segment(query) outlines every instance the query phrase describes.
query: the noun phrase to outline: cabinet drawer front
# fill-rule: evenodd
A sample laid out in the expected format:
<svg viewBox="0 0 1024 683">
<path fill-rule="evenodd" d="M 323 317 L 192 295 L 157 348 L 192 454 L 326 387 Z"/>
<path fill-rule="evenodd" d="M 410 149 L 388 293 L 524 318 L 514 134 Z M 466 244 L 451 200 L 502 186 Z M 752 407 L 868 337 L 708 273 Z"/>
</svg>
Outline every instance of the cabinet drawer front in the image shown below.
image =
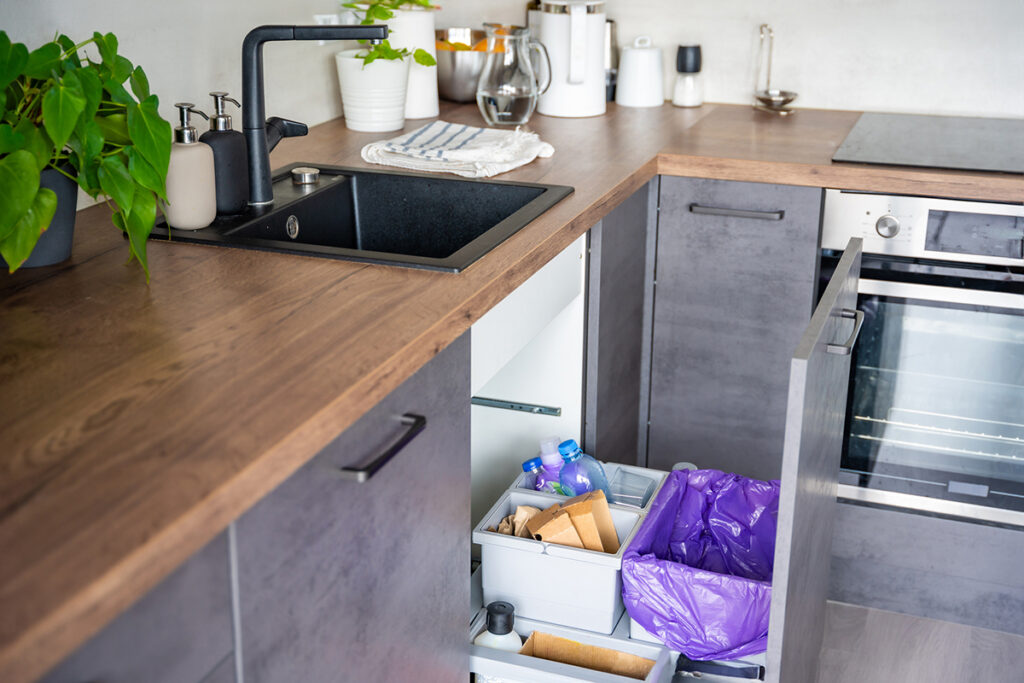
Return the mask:
<svg viewBox="0 0 1024 683">
<path fill-rule="evenodd" d="M 464 633 L 469 590 L 469 338 L 465 334 L 335 440 L 325 450 L 237 521 L 240 600 L 244 673 L 246 682 L 411 680 L 450 681 L 466 677 L 468 662 Z M 426 416 L 427 426 L 366 482 L 354 481 L 339 475 L 339 468 L 361 464 L 384 451 L 410 428 L 400 420 L 405 412 Z"/>
<path fill-rule="evenodd" d="M 659 216 L 653 332 L 648 466 L 667 470 L 680 459 L 761 479 L 777 478 L 780 472 L 789 360 L 813 309 L 819 253 L 819 232 L 822 190 L 811 188 L 666 177 L 662 179 Z"/>
</svg>

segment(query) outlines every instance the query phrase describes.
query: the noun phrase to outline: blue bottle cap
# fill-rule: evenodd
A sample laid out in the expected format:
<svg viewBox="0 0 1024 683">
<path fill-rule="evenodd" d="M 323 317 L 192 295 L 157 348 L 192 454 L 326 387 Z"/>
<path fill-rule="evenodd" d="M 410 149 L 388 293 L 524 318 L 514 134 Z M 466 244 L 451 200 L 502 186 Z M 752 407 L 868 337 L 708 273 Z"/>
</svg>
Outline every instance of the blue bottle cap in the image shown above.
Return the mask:
<svg viewBox="0 0 1024 683">
<path fill-rule="evenodd" d="M 558 449 L 560 454 L 564 456 L 569 455 L 580 449 L 576 441 L 572 439 L 570 439 L 560 443 Z"/>
<path fill-rule="evenodd" d="M 542 461 L 539 457 L 535 457 L 526 461 L 522 464 L 522 468 L 524 472 L 529 472 L 534 469 L 542 467 Z"/>
</svg>

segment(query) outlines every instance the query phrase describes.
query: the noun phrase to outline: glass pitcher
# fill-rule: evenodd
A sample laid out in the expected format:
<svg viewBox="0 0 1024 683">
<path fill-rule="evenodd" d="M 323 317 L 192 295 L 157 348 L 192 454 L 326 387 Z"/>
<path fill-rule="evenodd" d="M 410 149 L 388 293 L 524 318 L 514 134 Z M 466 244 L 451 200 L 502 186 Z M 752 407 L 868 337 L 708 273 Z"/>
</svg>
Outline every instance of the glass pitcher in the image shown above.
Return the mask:
<svg viewBox="0 0 1024 683">
<path fill-rule="evenodd" d="M 487 56 L 477 86 L 477 102 L 484 119 L 490 126 L 515 126 L 527 123 L 535 108 L 539 97 L 550 84 L 550 61 L 545 46 L 531 37 L 528 28 L 495 24 L 484 24 L 487 35 Z M 544 84 L 539 86 L 531 53 L 540 54 L 546 64 Z"/>
</svg>

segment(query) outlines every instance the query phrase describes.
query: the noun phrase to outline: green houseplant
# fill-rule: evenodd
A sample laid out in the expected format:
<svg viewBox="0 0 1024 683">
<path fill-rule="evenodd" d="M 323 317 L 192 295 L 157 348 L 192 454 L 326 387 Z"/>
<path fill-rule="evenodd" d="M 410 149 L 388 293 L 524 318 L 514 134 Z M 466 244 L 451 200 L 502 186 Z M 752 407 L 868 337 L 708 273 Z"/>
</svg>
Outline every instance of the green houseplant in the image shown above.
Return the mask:
<svg viewBox="0 0 1024 683">
<path fill-rule="evenodd" d="M 353 2 L 343 3 L 342 7 L 352 10 L 363 25 L 368 25 L 393 19 L 396 11 L 406 7 L 416 7 L 429 10 L 437 8 L 428 0 L 368 0 L 364 2 Z M 364 51 L 360 56 L 366 65 L 378 59 L 394 60 L 405 59 L 411 55 L 416 62 L 424 66 L 436 66 L 436 61 L 432 55 L 423 48 L 416 48 L 411 51 L 407 48 L 393 48 L 387 39 L 378 45 L 369 45 L 363 40 Z"/>
<path fill-rule="evenodd" d="M 151 93 L 145 72 L 118 53 L 118 42 L 113 33 L 97 34 L 78 44 L 63 34 L 31 52 L 21 43 L 12 43 L 5 31 L 0 31 L 0 251 L 13 273 L 31 253 L 43 231 L 50 225 L 58 203 L 54 191 L 40 187 L 40 173 L 50 168 L 70 178 L 92 198 L 104 197 L 112 211 L 112 223 L 128 235 L 130 257 L 137 260 L 149 278 L 145 243 L 155 222 L 158 197 L 165 199 L 165 184 L 171 146 L 171 125 L 158 114 L 158 97 Z M 84 55 L 82 51 L 92 44 L 99 61 Z"/>
</svg>

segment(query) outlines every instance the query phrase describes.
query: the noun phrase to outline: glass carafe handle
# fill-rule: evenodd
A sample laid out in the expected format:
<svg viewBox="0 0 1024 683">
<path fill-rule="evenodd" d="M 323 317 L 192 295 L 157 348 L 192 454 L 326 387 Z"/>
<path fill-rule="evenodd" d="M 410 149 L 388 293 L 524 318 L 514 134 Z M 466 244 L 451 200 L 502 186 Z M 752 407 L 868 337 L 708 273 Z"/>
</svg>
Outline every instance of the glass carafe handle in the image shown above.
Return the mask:
<svg viewBox="0 0 1024 683">
<path fill-rule="evenodd" d="M 536 52 L 542 55 L 544 60 L 545 66 L 544 73 L 545 77 L 545 81 L 542 86 L 538 83 L 539 90 L 538 95 L 543 95 L 550 86 L 552 75 L 551 65 L 548 53 L 545 46 L 539 41 L 535 39 L 530 39 L 529 44 L 531 52 Z M 534 68 L 535 75 L 541 70 Z"/>
</svg>

